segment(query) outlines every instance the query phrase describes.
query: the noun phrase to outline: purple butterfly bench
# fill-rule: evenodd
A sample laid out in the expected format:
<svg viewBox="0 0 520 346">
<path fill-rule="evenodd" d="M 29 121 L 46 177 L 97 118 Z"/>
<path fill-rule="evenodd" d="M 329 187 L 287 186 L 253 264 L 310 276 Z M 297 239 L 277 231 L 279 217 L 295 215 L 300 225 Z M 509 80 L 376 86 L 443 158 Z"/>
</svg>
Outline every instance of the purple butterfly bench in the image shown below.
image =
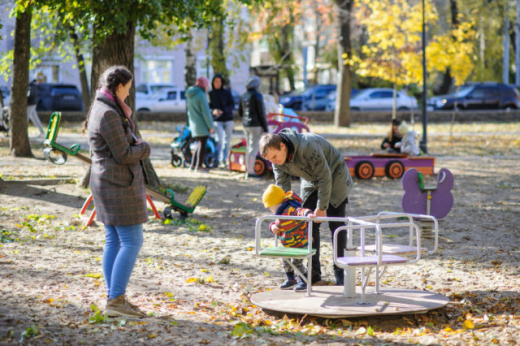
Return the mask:
<svg viewBox="0 0 520 346">
<path fill-rule="evenodd" d="M 406 171 L 402 178 L 402 185 L 405 192 L 401 202 L 403 210 L 407 213 L 431 215 L 438 219 L 442 219 L 449 213 L 453 206 L 454 200 L 451 192 L 454 182 L 454 178 L 452 174 L 448 169 L 442 168 L 439 172 L 437 186 L 425 186 L 423 175 L 413 168 Z"/>
</svg>

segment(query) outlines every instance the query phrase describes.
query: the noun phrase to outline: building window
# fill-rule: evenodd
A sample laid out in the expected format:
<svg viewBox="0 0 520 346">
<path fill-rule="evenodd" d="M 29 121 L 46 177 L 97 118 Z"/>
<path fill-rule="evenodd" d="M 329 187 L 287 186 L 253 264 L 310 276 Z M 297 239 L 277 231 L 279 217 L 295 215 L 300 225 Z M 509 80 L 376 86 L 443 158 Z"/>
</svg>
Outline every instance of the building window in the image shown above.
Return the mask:
<svg viewBox="0 0 520 346">
<path fill-rule="evenodd" d="M 142 62 L 142 83 L 172 83 L 173 79 L 173 60 L 147 60 Z"/>
<path fill-rule="evenodd" d="M 59 65 L 51 64 L 41 64 L 36 67 L 34 71 L 34 75 L 32 79 L 36 79 L 42 83 L 60 83 L 60 73 Z"/>
</svg>

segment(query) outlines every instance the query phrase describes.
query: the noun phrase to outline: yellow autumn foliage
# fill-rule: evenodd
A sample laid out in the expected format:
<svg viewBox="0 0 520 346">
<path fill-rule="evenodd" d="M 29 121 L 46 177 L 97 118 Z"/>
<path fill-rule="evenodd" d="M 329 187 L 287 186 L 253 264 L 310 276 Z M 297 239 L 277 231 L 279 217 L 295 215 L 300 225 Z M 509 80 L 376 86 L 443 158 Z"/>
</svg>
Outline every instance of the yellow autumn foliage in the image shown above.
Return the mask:
<svg viewBox="0 0 520 346">
<path fill-rule="evenodd" d="M 359 24 L 365 27 L 368 35 L 367 44 L 361 48 L 360 56 L 344 57 L 344 64 L 350 65 L 358 76 L 381 78 L 397 85 L 422 84 L 423 71 L 422 60 L 422 5 L 419 0 L 414 3 L 407 0 L 358 0 L 358 10 L 355 15 Z M 449 68 L 455 79 L 456 85 L 463 84 L 470 75 L 475 66 L 472 60 L 474 46 L 473 41 L 475 35 L 474 24 L 470 22 L 462 22 L 457 29 L 442 35 L 433 36 L 427 45 L 427 68 L 429 72 L 439 71 L 444 72 Z M 438 20 L 438 15 L 432 1 L 426 0 L 425 5 L 425 22 L 427 26 L 435 24 Z"/>
</svg>

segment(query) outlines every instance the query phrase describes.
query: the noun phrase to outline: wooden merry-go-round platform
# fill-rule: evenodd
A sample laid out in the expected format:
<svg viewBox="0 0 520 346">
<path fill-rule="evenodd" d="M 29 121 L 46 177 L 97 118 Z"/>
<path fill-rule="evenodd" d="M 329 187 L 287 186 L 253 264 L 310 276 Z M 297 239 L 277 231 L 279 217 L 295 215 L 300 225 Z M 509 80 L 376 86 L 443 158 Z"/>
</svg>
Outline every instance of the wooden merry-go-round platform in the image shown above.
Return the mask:
<svg viewBox="0 0 520 346">
<path fill-rule="evenodd" d="M 359 304 L 361 291 L 359 286 L 354 298 L 343 297 L 343 286 L 313 286 L 311 296 L 290 290 L 285 291 L 277 289 L 252 295 L 251 300 L 254 304 L 266 310 L 292 314 L 306 314 L 312 316 L 332 318 L 358 317 L 388 315 L 411 314 L 422 313 L 441 308 L 447 305 L 449 301 L 447 297 L 432 292 L 397 288 L 380 288 L 380 294 L 375 294 L 371 288 L 366 289 L 366 304 Z"/>
</svg>

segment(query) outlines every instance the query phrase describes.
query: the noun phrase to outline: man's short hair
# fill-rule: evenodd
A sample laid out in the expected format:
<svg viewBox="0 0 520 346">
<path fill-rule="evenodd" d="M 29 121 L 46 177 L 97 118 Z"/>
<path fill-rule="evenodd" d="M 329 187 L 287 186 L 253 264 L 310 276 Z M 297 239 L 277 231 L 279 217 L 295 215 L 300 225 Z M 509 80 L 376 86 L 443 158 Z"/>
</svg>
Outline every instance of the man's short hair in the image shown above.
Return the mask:
<svg viewBox="0 0 520 346">
<path fill-rule="evenodd" d="M 264 158 L 267 153 L 268 149 L 272 148 L 276 150 L 280 150 L 281 148 L 280 144 L 282 143 L 282 138 L 280 135 L 271 133 L 265 133 L 261 136 L 260 140 L 259 147 L 260 156 Z"/>
</svg>

